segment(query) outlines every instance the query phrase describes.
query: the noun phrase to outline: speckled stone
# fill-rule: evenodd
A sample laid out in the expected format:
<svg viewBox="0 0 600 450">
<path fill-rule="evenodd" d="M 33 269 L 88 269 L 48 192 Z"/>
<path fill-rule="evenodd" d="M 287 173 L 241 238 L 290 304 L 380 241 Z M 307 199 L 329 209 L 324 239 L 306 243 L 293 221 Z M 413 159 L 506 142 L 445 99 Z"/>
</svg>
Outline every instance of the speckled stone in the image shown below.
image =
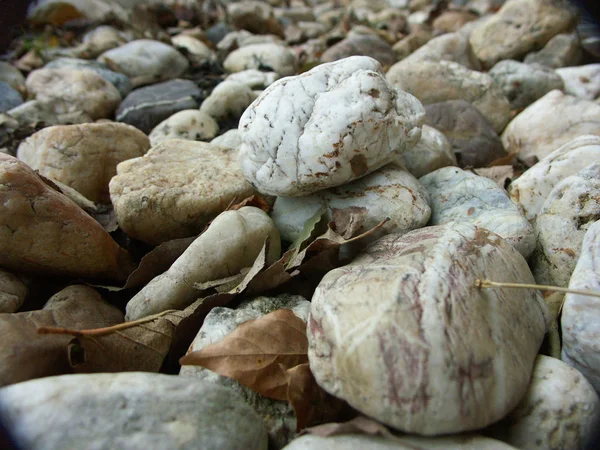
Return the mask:
<svg viewBox="0 0 600 450">
<path fill-rule="evenodd" d="M 418 144 L 413 148 L 403 153 L 397 162 L 402 165 L 412 174 L 416 177 L 420 177 L 437 169 L 448 166 L 457 166 L 457 160 L 452 146 L 450 142 L 443 133 L 435 128 L 428 125 L 423 125 L 421 138 Z"/>
</svg>

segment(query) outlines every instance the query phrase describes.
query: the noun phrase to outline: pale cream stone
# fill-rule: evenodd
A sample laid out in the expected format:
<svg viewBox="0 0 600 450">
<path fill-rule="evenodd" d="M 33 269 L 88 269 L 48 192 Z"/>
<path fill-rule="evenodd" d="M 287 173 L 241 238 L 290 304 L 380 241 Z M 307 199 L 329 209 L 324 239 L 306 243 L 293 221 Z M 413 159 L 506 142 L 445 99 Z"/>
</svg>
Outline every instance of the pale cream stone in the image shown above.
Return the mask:
<svg viewBox="0 0 600 450">
<path fill-rule="evenodd" d="M 194 141 L 208 141 L 216 136 L 219 126 L 214 118 L 204 112 L 194 109 L 178 111 L 177 112 L 157 125 L 148 136 L 152 145 L 155 146 L 164 141 L 170 139 L 182 139 Z"/>
</svg>

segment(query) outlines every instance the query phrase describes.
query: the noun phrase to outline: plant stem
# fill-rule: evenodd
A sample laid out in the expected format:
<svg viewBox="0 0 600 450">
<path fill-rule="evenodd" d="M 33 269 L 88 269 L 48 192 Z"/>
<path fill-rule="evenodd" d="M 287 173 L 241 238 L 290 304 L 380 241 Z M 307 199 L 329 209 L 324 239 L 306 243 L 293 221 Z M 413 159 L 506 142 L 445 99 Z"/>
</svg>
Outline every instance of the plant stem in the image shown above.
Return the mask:
<svg viewBox="0 0 600 450">
<path fill-rule="evenodd" d="M 546 285 L 531 284 L 517 283 L 499 282 L 483 279 L 476 279 L 475 286 L 479 288 L 487 288 L 502 287 L 511 288 L 534 289 L 546 291 L 553 291 L 576 294 L 579 295 L 591 296 L 600 298 L 600 292 L 588 291 L 565 288 L 556 286 Z"/>
</svg>

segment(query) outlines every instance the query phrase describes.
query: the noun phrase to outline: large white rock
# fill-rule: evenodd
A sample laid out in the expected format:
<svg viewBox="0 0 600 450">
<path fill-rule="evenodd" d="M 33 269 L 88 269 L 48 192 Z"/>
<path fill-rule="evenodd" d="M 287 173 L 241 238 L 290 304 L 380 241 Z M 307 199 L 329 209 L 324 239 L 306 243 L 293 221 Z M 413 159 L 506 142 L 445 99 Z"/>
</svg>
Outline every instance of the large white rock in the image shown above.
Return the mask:
<svg viewBox="0 0 600 450">
<path fill-rule="evenodd" d="M 576 138 L 558 148 L 525 172 L 510 185 L 509 190 L 510 197 L 519 207 L 527 219 L 533 222 L 546 199 L 556 184 L 565 178 L 578 172 L 594 162 L 600 162 L 600 136 L 584 135 Z"/>
<path fill-rule="evenodd" d="M 526 391 L 536 355 L 547 328 L 549 313 L 540 293 L 534 290 L 516 292 L 509 289 L 476 289 L 476 279 L 485 279 L 532 283 L 533 278 L 525 260 L 513 247 L 497 235 L 467 223 L 452 223 L 419 229 L 401 236 L 389 235 L 372 244 L 350 264 L 326 273 L 312 299 L 308 329 L 310 365 L 317 382 L 325 389 L 368 416 L 406 432 L 427 435 L 454 433 L 482 428 L 500 419 L 516 406 Z"/>
<path fill-rule="evenodd" d="M 398 163 L 403 165 L 412 174 L 416 177 L 420 177 L 437 169 L 448 166 L 457 166 L 457 159 L 450 142 L 442 132 L 428 125 L 423 125 L 421 139 L 415 147 L 404 152 L 398 160 Z"/>
<path fill-rule="evenodd" d="M 513 245 L 526 259 L 535 247 L 535 238 L 533 228 L 516 206 L 509 198 L 505 190 L 492 180 L 455 167 L 446 167 L 437 170 L 419 179 L 420 183 L 426 188 L 429 194 L 432 213 L 430 221 L 431 225 L 445 224 L 452 221 L 469 223 L 496 233 Z"/>
<path fill-rule="evenodd" d="M 229 389 L 200 381 L 174 376 L 139 372 L 113 373 L 54 376 L 20 383 L 0 389 L 0 408 L 4 422 L 19 443 L 32 450 L 53 450 L 93 448 L 116 448 L 125 450 L 158 449 L 249 450 L 267 450 L 267 436 L 265 427 L 254 411 Z"/>
<path fill-rule="evenodd" d="M 598 298 L 570 293 L 566 295 L 563 307 L 561 320 L 562 340 L 562 360 L 582 373 L 599 393 L 600 391 L 600 302 Z M 569 283 L 569 288 L 579 290 L 600 292 L 600 219 L 591 225 L 586 233 L 582 244 L 580 256 Z"/>
<path fill-rule="evenodd" d="M 243 71 L 249 69 L 256 69 L 263 70 L 267 68 L 281 76 L 288 76 L 296 74 L 297 64 L 296 57 L 293 51 L 289 48 L 279 43 L 266 42 L 261 43 L 246 45 L 239 48 L 230 53 L 224 61 L 222 66 L 230 73 Z"/>
<path fill-rule="evenodd" d="M 365 175 L 396 159 L 402 152 L 416 145 L 420 138 L 425 112 L 420 102 L 411 95 L 391 87 L 382 73 L 380 64 L 372 58 L 357 56 L 318 66 L 298 76 L 278 80 L 266 89 L 250 106 L 241 117 L 239 126 L 242 142 L 240 153 L 242 169 L 247 179 L 260 191 L 268 194 L 289 196 L 306 195 L 319 190 L 343 184 Z"/>
</svg>

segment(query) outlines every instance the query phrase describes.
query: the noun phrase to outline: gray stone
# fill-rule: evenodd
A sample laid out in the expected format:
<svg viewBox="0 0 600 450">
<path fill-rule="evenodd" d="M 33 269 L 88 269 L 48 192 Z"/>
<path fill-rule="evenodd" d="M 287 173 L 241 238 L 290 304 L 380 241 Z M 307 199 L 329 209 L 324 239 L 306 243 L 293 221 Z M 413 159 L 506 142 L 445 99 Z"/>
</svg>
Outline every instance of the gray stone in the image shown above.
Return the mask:
<svg viewBox="0 0 600 450">
<path fill-rule="evenodd" d="M 0 81 L 0 113 L 4 113 L 22 104 L 23 103 L 23 99 L 20 93 L 14 89 L 7 83 L 3 81 Z"/>
<path fill-rule="evenodd" d="M 179 111 L 198 108 L 202 93 L 198 86 L 193 82 L 189 80 L 175 79 L 134 90 L 122 101 L 116 112 L 116 120 L 130 124 L 134 126 L 148 134 L 158 124 Z"/>
<path fill-rule="evenodd" d="M 237 122 L 242 114 L 256 98 L 257 96 L 248 85 L 238 81 L 226 80 L 217 85 L 208 97 L 204 100 L 200 106 L 200 111 L 214 118 L 217 122 L 227 120 L 233 120 Z"/>
<path fill-rule="evenodd" d="M 0 268 L 0 313 L 15 313 L 23 304 L 28 293 L 29 289 L 22 280 L 12 273 Z"/>
<path fill-rule="evenodd" d="M 19 442 L 33 450 L 41 449 L 54 450 L 70 448 L 88 449 L 113 448 L 132 450 L 141 448 L 227 450 L 267 450 L 267 436 L 264 425 L 254 411 L 229 389 L 200 381 L 175 376 L 138 372 L 127 373 L 66 375 L 39 379 L 13 385 L 0 390 L 0 409 L 6 424 Z"/>
<path fill-rule="evenodd" d="M 0 61 L 0 81 L 4 82 L 8 84 L 14 89 L 18 91 L 24 90 L 25 86 L 25 78 L 22 74 L 20 70 L 11 64 L 4 61 Z"/>
<path fill-rule="evenodd" d="M 351 56 L 360 56 L 367 55 L 377 60 L 384 68 L 389 67 L 396 61 L 396 56 L 391 46 L 381 38 L 375 35 L 367 35 L 349 37 L 335 44 L 326 50 L 322 55 L 321 60 L 324 62 L 330 62 L 339 60 Z"/>
<path fill-rule="evenodd" d="M 575 33 L 559 34 L 553 37 L 540 51 L 529 53 L 523 61 L 527 64 L 538 64 L 555 69 L 563 67 L 567 67 L 577 65 L 580 61 L 582 57 L 582 50 L 579 36 Z"/>
<path fill-rule="evenodd" d="M 403 153 L 397 162 L 402 165 L 412 174 L 418 178 L 437 169 L 448 166 L 457 166 L 457 160 L 451 144 L 442 132 L 428 125 L 423 125 L 421 139 L 415 147 Z"/>
</svg>

